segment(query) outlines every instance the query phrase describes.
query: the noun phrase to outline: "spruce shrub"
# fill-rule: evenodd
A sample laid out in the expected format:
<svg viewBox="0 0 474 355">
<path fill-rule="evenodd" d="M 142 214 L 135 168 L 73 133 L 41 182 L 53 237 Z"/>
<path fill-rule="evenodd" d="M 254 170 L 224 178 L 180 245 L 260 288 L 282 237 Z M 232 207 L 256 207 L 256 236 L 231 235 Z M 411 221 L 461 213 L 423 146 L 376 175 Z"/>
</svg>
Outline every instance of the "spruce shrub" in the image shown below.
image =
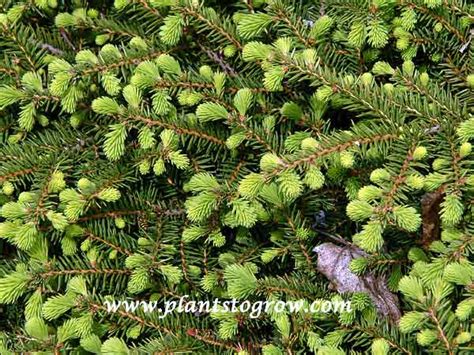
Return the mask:
<svg viewBox="0 0 474 355">
<path fill-rule="evenodd" d="M 0 256 L 0 353 L 87 353 L 120 354 L 147 353 L 256 354 L 466 354 L 474 351 L 473 329 L 474 289 L 473 243 L 474 159 L 474 6 L 467 0 L 332 0 L 310 1 L 278 0 L 123 0 L 107 1 L 5 0 L 0 3 Z M 247 313 L 174 312 L 166 317 L 141 309 L 107 313 L 106 300 L 176 301 L 184 295 L 190 300 L 287 301 L 350 300 L 351 311 L 324 313 L 266 311 L 254 319 Z"/>
</svg>

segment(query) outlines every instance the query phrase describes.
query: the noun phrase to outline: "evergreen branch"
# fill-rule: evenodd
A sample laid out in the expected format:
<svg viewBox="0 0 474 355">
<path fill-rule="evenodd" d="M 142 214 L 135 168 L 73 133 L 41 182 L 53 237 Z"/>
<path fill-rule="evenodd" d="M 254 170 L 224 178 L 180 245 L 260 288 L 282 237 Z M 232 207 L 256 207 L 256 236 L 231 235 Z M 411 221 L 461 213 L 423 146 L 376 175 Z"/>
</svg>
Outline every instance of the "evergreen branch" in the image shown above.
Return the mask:
<svg viewBox="0 0 474 355">
<path fill-rule="evenodd" d="M 316 269 L 315 264 L 306 247 L 301 240 L 297 236 L 297 231 L 296 222 L 290 215 L 286 214 L 286 218 L 287 222 L 295 236 L 296 236 L 297 241 L 295 241 L 300 249 L 308 265 L 308 267 L 311 271 L 316 272 L 317 272 L 317 267 Z"/>
<path fill-rule="evenodd" d="M 384 335 L 382 331 L 381 333 L 379 328 L 375 328 L 371 327 L 367 328 L 357 325 L 353 326 L 346 327 L 346 328 L 351 330 L 354 329 L 358 330 L 364 333 L 368 334 L 372 337 L 381 337 L 385 339 L 390 345 L 391 346 L 408 355 L 412 355 L 414 353 L 413 352 L 405 348 L 401 345 L 395 342 L 391 339 Z"/>
<path fill-rule="evenodd" d="M 120 211 L 112 211 L 101 213 L 96 213 L 91 215 L 87 215 L 79 218 L 77 221 L 80 222 L 86 222 L 92 220 L 99 219 L 116 218 L 121 216 L 134 215 L 139 215 L 143 213 L 143 211 L 139 210 L 130 211 L 126 210 L 127 211 L 118 210 Z"/>
<path fill-rule="evenodd" d="M 241 50 L 243 47 L 241 43 L 233 35 L 228 32 L 222 27 L 208 19 L 201 14 L 190 7 L 184 7 L 179 9 L 183 14 L 190 16 L 205 24 L 208 27 L 218 33 L 225 38 L 231 43 L 235 45 L 237 49 Z"/>
<path fill-rule="evenodd" d="M 226 183 L 229 187 L 238 177 L 238 175 L 241 169 L 245 164 L 246 163 L 244 159 L 241 159 L 237 164 L 235 168 L 232 171 Z"/>
<path fill-rule="evenodd" d="M 127 119 L 137 120 L 147 124 L 149 126 L 158 126 L 166 129 L 170 129 L 179 134 L 194 136 L 199 138 L 204 139 L 215 144 L 221 145 L 225 145 L 225 141 L 221 140 L 219 138 L 198 130 L 190 128 L 181 127 L 173 123 L 169 123 L 150 118 L 146 116 L 137 114 L 130 114 L 124 117 Z"/>
<path fill-rule="evenodd" d="M 450 139 L 449 140 L 450 151 L 451 153 L 452 159 L 451 163 L 454 174 L 455 186 L 457 191 L 459 192 L 459 188 L 463 183 L 462 179 L 463 180 L 461 172 L 461 169 L 459 164 L 462 158 L 459 154 L 458 150 L 455 146 L 454 142 Z"/>
<path fill-rule="evenodd" d="M 394 180 L 391 188 L 387 194 L 385 200 L 383 207 L 381 209 L 384 213 L 388 212 L 391 208 L 398 190 L 405 181 L 406 179 L 406 174 L 408 170 L 413 159 L 413 154 L 416 148 L 417 142 L 413 142 L 410 148 L 407 152 L 405 159 L 404 159 L 399 172 L 397 176 L 396 176 Z"/>
<path fill-rule="evenodd" d="M 280 8 L 276 10 L 276 17 L 275 19 L 277 24 L 279 20 L 280 21 L 286 24 L 289 28 L 303 45 L 308 48 L 314 46 L 315 42 L 314 40 L 305 37 L 303 33 L 298 29 L 298 26 L 302 27 L 302 20 L 298 16 L 297 25 L 294 24 L 288 16 L 286 12 Z"/>
<path fill-rule="evenodd" d="M 330 80 L 321 74 L 314 70 L 304 68 L 295 62 L 284 60 L 282 65 L 286 65 L 290 69 L 296 70 L 302 74 L 310 77 L 314 77 L 326 85 L 331 86 L 333 92 L 337 92 L 345 94 L 356 102 L 358 102 L 365 106 L 369 110 L 382 117 L 389 122 L 392 118 L 383 111 L 378 109 L 368 101 L 349 88 L 341 85 L 336 82 Z"/>
<path fill-rule="evenodd" d="M 454 106 L 451 108 L 447 106 L 447 105 L 443 103 L 426 89 L 421 87 L 411 80 L 405 76 L 402 76 L 403 81 L 406 86 L 415 90 L 422 95 L 426 96 L 431 102 L 435 104 L 446 112 L 450 115 L 455 119 L 459 119 L 461 115 L 460 112 L 455 112 L 454 110 Z"/>
<path fill-rule="evenodd" d="M 288 169 L 293 169 L 303 164 L 308 163 L 313 164 L 318 158 L 338 152 L 344 151 L 356 144 L 366 145 L 368 144 L 392 140 L 397 138 L 397 135 L 391 134 L 377 134 L 371 137 L 366 137 L 356 138 L 318 150 L 314 153 L 294 160 L 282 163 L 281 166 L 276 168 L 272 171 L 267 174 L 267 179 L 271 177 L 276 176 L 282 172 Z"/>
<path fill-rule="evenodd" d="M 119 246 L 112 243 L 100 237 L 95 235 L 89 231 L 85 231 L 85 236 L 89 239 L 96 241 L 98 241 L 110 247 L 110 248 L 119 252 L 122 254 L 129 256 L 133 254 L 131 251 Z"/>
<path fill-rule="evenodd" d="M 45 272 L 40 273 L 37 275 L 44 279 L 67 275 L 95 275 L 99 274 L 112 275 L 116 274 L 121 275 L 128 275 L 132 272 L 127 269 L 101 269 L 94 268 L 90 269 L 86 269 L 66 270 L 53 270 Z"/>
<path fill-rule="evenodd" d="M 474 15 L 468 11 L 470 10 L 468 9 L 464 9 L 461 7 L 457 6 L 457 4 L 455 1 L 449 0 L 443 0 L 445 7 L 447 7 L 463 16 L 465 16 L 472 20 L 474 20 Z"/>
<path fill-rule="evenodd" d="M 21 176 L 32 174 L 36 169 L 32 168 L 28 169 L 24 169 L 10 173 L 6 174 L 7 175 L 0 176 L 0 182 L 8 181 L 9 180 L 16 177 Z"/>
<path fill-rule="evenodd" d="M 449 355 L 453 355 L 454 353 L 452 349 L 451 345 L 444 332 L 443 329 L 440 324 L 439 320 L 436 315 L 434 309 L 430 309 L 429 311 L 429 315 L 433 322 L 434 322 L 438 332 L 444 344 Z"/>
<path fill-rule="evenodd" d="M 402 6 L 408 6 L 417 10 L 422 13 L 430 16 L 438 22 L 442 23 L 444 27 L 445 27 L 453 34 L 458 38 L 460 42 L 465 43 L 466 39 L 463 34 L 444 18 L 442 16 L 435 14 L 429 9 L 423 6 L 417 4 L 409 0 L 396 0 Z"/>
<path fill-rule="evenodd" d="M 15 31 L 11 31 L 5 26 L 3 26 L 3 28 L 5 35 L 13 41 L 14 45 L 18 47 L 25 57 L 26 61 L 27 61 L 30 68 L 30 69 L 35 70 L 35 65 L 33 57 L 30 54 L 27 49 L 27 48 L 16 35 Z"/>
<path fill-rule="evenodd" d="M 89 75 L 97 73 L 102 73 L 114 69 L 133 64 L 136 65 L 140 64 L 142 62 L 156 58 L 163 54 L 169 53 L 168 51 L 164 52 L 165 51 L 155 51 L 147 53 L 146 55 L 137 57 L 125 58 L 117 62 L 108 64 L 99 64 L 89 68 L 85 69 L 80 69 L 77 71 L 77 75 Z"/>
<path fill-rule="evenodd" d="M 0 67 L 0 72 L 3 73 L 7 74 L 8 75 L 13 77 L 13 76 L 17 77 L 18 75 L 18 73 L 13 69 L 6 67 Z"/>
<path fill-rule="evenodd" d="M 190 278 L 188 274 L 186 258 L 184 247 L 184 243 L 182 240 L 180 243 L 180 253 L 181 265 L 181 269 L 183 273 L 184 278 L 190 286 L 194 289 L 196 288 L 195 284 L 194 283 Z"/>
<path fill-rule="evenodd" d="M 214 84 L 211 83 L 197 82 L 181 80 L 175 82 L 170 80 L 163 79 L 159 79 L 157 83 L 154 86 L 155 88 L 160 89 L 167 89 L 180 88 L 198 90 L 211 90 L 215 89 Z M 227 93 L 235 94 L 241 88 L 237 86 L 226 86 L 223 90 Z M 257 93 L 269 93 L 269 91 L 262 87 L 255 87 L 253 88 L 249 88 L 252 92 Z"/>
<path fill-rule="evenodd" d="M 264 285 L 263 288 L 265 290 L 260 292 L 268 292 L 269 295 L 273 294 L 284 293 L 288 295 L 291 295 L 295 297 L 307 299 L 314 299 L 314 295 L 298 290 L 291 289 L 286 287 L 281 287 L 268 285 Z"/>
<path fill-rule="evenodd" d="M 105 306 L 96 303 L 91 301 L 89 304 L 90 310 L 95 313 L 96 312 L 101 311 L 105 312 L 108 316 L 113 316 L 116 314 L 122 317 L 127 318 L 141 325 L 142 326 L 147 327 L 158 330 L 167 334 L 172 335 L 175 333 L 173 331 L 165 327 L 140 317 L 136 315 L 122 310 L 118 310 L 117 312 L 113 313 L 108 313 Z"/>
<path fill-rule="evenodd" d="M 49 186 L 52 179 L 52 175 L 54 171 L 54 169 L 52 169 L 49 173 L 47 178 L 40 192 L 40 195 L 37 203 L 33 213 L 34 221 L 35 225 L 39 226 L 39 221 L 41 217 L 43 217 L 45 212 L 46 212 L 44 208 L 44 200 L 48 197 L 49 191 Z"/>
<path fill-rule="evenodd" d="M 133 0 L 133 2 L 139 4 L 145 9 L 156 17 L 161 19 L 162 17 L 159 11 L 152 7 L 148 4 L 148 1 L 144 0 Z"/>
<path fill-rule="evenodd" d="M 107 27 L 107 23 L 102 21 L 99 21 L 99 22 L 91 24 L 90 27 L 93 30 L 95 30 L 99 32 L 104 32 L 107 34 L 111 35 L 115 35 L 129 37 L 133 38 L 134 37 L 140 36 L 140 33 L 115 29 L 113 28 Z"/>
<path fill-rule="evenodd" d="M 231 350 L 238 352 L 240 351 L 240 347 L 234 345 L 226 342 L 223 342 L 219 341 L 212 337 L 207 334 L 198 334 L 202 332 L 206 333 L 210 333 L 206 330 L 198 329 L 188 329 L 187 334 L 192 337 L 202 342 L 221 348 L 223 348 Z"/>
<path fill-rule="evenodd" d="M 228 121 L 235 124 L 243 129 L 247 134 L 249 138 L 253 139 L 263 147 L 265 148 L 265 150 L 270 152 L 275 153 L 275 151 L 270 143 L 263 137 L 254 130 L 250 128 L 246 122 L 247 121 L 247 117 L 240 115 L 237 111 L 229 106 L 228 108 L 231 108 L 232 113 L 229 117 Z"/>
<path fill-rule="evenodd" d="M 37 103 L 43 101 L 47 101 L 60 102 L 61 100 L 61 98 L 57 96 L 51 95 L 33 95 L 31 98 L 33 102 Z"/>
</svg>

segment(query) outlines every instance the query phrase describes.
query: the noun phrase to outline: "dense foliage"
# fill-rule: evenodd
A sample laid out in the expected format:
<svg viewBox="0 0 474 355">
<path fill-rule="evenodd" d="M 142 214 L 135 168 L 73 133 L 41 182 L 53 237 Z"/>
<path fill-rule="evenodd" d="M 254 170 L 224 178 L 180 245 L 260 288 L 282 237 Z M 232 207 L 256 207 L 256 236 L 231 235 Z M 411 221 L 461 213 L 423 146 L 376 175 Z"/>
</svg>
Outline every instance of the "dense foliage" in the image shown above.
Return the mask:
<svg viewBox="0 0 474 355">
<path fill-rule="evenodd" d="M 67 353 L 73 351 L 116 354 L 139 353 L 320 354 L 371 353 L 375 354 L 468 353 L 474 349 L 473 203 L 474 199 L 474 7 L 469 0 L 337 0 L 305 1 L 281 0 L 118 0 L 114 1 L 1 0 L 0 5 L 0 256 L 0 353 L 34 352 Z M 325 314 L 268 312 L 255 319 L 244 313 L 175 313 L 161 319 L 157 313 L 129 312 L 107 313 L 103 302 L 114 299 L 175 300 L 184 295 L 192 299 L 287 300 L 350 299 L 353 311 Z M 340 280 L 318 264 L 322 244 L 357 251 L 349 269 L 362 280 L 369 276 L 386 284 L 386 293 L 341 292 Z M 390 316 L 383 312 L 374 300 L 390 296 L 398 299 Z"/>
</svg>

